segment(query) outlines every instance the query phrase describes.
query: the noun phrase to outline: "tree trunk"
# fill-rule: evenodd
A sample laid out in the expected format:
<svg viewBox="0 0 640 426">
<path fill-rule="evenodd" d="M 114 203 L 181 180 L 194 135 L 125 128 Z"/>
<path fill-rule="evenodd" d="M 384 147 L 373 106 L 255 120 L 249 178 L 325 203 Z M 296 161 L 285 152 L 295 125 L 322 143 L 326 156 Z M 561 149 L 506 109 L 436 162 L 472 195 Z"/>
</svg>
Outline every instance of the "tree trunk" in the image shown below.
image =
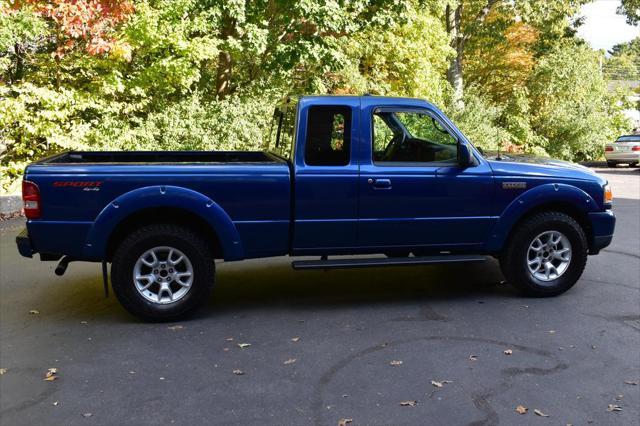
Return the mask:
<svg viewBox="0 0 640 426">
<path fill-rule="evenodd" d="M 218 63 L 216 79 L 216 95 L 218 100 L 223 100 L 230 92 L 232 73 L 232 62 L 231 55 L 225 51 L 220 51 L 218 58 Z"/>
<path fill-rule="evenodd" d="M 450 36 L 451 46 L 456 52 L 450 63 L 447 74 L 447 78 L 453 89 L 453 100 L 456 107 L 462 109 L 464 105 L 463 97 L 464 93 L 463 68 L 464 40 L 461 28 L 462 8 L 462 0 L 454 10 L 447 4 L 446 9 L 446 22 L 447 30 Z"/>
<path fill-rule="evenodd" d="M 232 75 L 232 59 L 231 54 L 227 51 L 221 50 L 218 56 L 218 64 L 216 78 L 216 95 L 218 100 L 222 100 L 231 93 Z M 236 21 L 230 17 L 225 15 L 222 20 L 221 38 L 225 41 L 236 34 L 235 27 Z"/>
<path fill-rule="evenodd" d="M 24 70 L 24 61 L 23 57 L 24 53 L 24 49 L 20 43 L 15 43 L 14 48 L 15 55 L 16 59 L 15 72 L 12 79 L 12 83 L 20 80 L 23 78 Z"/>
</svg>

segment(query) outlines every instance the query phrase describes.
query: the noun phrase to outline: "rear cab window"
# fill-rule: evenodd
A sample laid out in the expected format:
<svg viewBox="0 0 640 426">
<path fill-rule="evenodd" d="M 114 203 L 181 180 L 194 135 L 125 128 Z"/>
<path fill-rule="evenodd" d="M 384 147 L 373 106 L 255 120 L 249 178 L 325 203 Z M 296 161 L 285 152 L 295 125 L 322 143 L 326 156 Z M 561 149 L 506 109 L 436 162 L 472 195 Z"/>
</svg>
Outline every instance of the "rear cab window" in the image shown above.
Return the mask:
<svg viewBox="0 0 640 426">
<path fill-rule="evenodd" d="M 275 109 L 270 128 L 268 143 L 268 151 L 289 161 L 293 157 L 293 152 L 295 139 L 296 117 L 296 104 L 283 104 Z"/>
<path fill-rule="evenodd" d="M 347 106 L 311 106 L 308 112 L 304 160 L 307 165 L 314 166 L 347 166 L 351 160 L 351 108 Z"/>
</svg>

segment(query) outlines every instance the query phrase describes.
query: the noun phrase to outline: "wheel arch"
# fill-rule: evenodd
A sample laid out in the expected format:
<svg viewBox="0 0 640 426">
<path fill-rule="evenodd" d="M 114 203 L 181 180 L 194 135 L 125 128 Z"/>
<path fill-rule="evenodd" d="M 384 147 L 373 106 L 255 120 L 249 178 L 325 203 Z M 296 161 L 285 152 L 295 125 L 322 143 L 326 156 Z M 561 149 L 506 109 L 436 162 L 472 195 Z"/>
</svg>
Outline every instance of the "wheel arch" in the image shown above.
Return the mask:
<svg viewBox="0 0 640 426">
<path fill-rule="evenodd" d="M 117 245 L 131 230 L 146 224 L 165 222 L 179 224 L 204 234 L 210 241 L 216 257 L 220 256 L 226 260 L 238 260 L 244 257 L 243 249 L 239 234 L 229 215 L 215 202 L 203 194 L 186 188 L 171 186 L 153 186 L 134 190 L 120 196 L 108 204 L 101 212 L 93 223 L 85 243 L 85 252 L 88 257 L 110 260 Z"/>
<path fill-rule="evenodd" d="M 588 213 L 597 210 L 597 204 L 590 195 L 575 186 L 563 184 L 546 184 L 537 187 L 520 195 L 506 208 L 493 228 L 490 234 L 486 249 L 490 253 L 500 253 L 507 244 L 509 238 L 520 223 L 539 213 L 547 211 L 555 211 L 563 213 L 574 219 L 583 228 L 590 248 L 593 242 L 593 232 Z"/>
</svg>

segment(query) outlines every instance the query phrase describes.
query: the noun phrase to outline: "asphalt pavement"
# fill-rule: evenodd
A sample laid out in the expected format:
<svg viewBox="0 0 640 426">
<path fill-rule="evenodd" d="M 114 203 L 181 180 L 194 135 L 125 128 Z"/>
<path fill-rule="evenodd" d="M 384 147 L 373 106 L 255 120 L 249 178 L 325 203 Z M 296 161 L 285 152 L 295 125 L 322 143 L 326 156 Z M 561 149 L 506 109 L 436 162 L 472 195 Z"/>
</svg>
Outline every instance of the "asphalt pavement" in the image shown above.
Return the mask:
<svg viewBox="0 0 640 426">
<path fill-rule="evenodd" d="M 334 425 L 352 418 L 350 425 L 456 425 L 460 424 L 603 425 L 640 425 L 640 170 L 621 168 L 599 170 L 612 182 L 618 223 L 613 245 L 589 259 L 584 275 L 574 288 L 557 299 L 526 299 L 504 284 L 497 263 L 386 268 L 359 270 L 293 272 L 288 258 L 218 264 L 217 287 L 208 306 L 188 321 L 169 324 L 144 324 L 123 311 L 113 296 L 104 299 L 99 264 L 72 263 L 64 277 L 54 276 L 55 264 L 19 257 L 13 239 L 24 223 L 22 219 L 0 223 L 0 425 L 150 425 L 155 424 Z M 49 368 L 56 368 L 55 380 L 43 381 Z M 523 415 L 516 411 L 518 405 L 528 409 Z"/>
</svg>

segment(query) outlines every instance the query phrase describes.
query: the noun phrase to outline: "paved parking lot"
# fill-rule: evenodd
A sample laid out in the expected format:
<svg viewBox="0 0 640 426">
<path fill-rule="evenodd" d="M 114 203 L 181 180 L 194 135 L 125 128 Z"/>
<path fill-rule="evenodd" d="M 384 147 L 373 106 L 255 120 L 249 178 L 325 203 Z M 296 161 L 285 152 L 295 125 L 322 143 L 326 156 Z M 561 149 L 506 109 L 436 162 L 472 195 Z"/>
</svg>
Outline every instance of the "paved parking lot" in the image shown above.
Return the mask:
<svg viewBox="0 0 640 426">
<path fill-rule="evenodd" d="M 287 258 L 218 265 L 218 286 L 208 307 L 192 320 L 174 324 L 144 324 L 133 319 L 112 298 L 103 298 L 99 264 L 71 264 L 64 278 L 53 275 L 54 264 L 19 258 L 13 240 L 23 223 L 19 219 L 0 223 L 0 369 L 0 424 L 5 425 L 289 424 L 337 425 L 341 419 L 353 419 L 351 425 L 390 424 L 433 424 L 631 425 L 640 423 L 640 169 L 600 170 L 613 184 L 618 225 L 613 244 L 598 256 L 590 257 L 584 276 L 572 291 L 552 300 L 522 298 L 509 287 L 496 284 L 503 280 L 496 263 L 362 270 L 293 272 Z M 43 381 L 48 368 L 57 368 L 57 381 Z M 515 412 L 518 405 L 528 408 L 526 415 Z"/>
</svg>

